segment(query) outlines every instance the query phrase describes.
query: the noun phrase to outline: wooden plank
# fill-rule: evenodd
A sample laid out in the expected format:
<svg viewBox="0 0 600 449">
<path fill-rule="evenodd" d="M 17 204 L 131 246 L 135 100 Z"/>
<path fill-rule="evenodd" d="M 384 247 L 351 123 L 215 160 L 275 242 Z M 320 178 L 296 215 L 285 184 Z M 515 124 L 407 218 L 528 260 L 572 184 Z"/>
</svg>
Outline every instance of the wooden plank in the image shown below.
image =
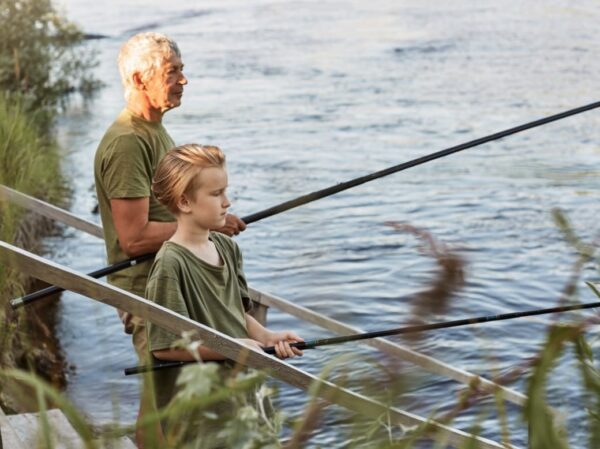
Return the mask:
<svg viewBox="0 0 600 449">
<path fill-rule="evenodd" d="M 82 447 L 82 440 L 63 414 L 59 409 L 51 409 L 46 412 L 46 418 L 52 433 L 51 436 L 55 449 L 62 449 Z M 27 414 L 10 415 L 8 420 L 26 446 L 32 448 L 37 447 L 41 432 L 40 413 L 25 413 Z"/>
<path fill-rule="evenodd" d="M 502 386 L 475 374 L 456 368 L 436 359 L 387 340 L 380 338 L 360 341 L 361 343 L 369 345 L 387 354 L 399 357 L 415 364 L 432 373 L 450 378 L 467 385 L 479 385 L 482 390 L 491 393 L 500 390 L 506 400 L 522 406 L 527 402 L 527 396 L 512 389 Z M 288 313 L 298 318 L 312 323 L 341 335 L 350 335 L 366 332 L 363 330 L 327 317 L 301 306 L 296 305 L 286 300 L 264 292 L 249 288 L 250 297 L 256 302 L 262 303 Z"/>
<path fill-rule="evenodd" d="M 0 449 L 27 449 L 32 446 L 25 446 L 23 442 L 20 439 L 17 433 L 8 420 L 2 408 L 0 408 Z"/>
<path fill-rule="evenodd" d="M 99 238 L 103 238 L 102 228 L 96 224 L 83 219 L 69 212 L 45 202 L 0 184 L 0 200 L 9 201 L 26 209 L 37 213 L 41 215 L 68 225 Z"/>
<path fill-rule="evenodd" d="M 445 437 L 450 444 L 459 447 L 474 439 L 480 448 L 503 448 L 499 443 L 484 438 L 471 435 L 467 433 L 395 408 L 390 408 L 370 398 L 343 388 L 298 369 L 274 357 L 244 346 L 231 337 L 142 298 L 125 291 L 100 282 L 88 276 L 80 274 L 70 269 L 8 244 L 0 240 L 0 261 L 54 285 L 70 290 L 141 317 L 178 335 L 185 331 L 195 332 L 206 346 L 243 365 L 266 371 L 273 376 L 291 385 L 307 391 L 315 384 L 315 394 L 330 403 L 334 403 L 375 420 L 383 415 L 388 416 L 392 423 L 407 426 L 417 426 L 428 423 L 432 432 Z"/>
<path fill-rule="evenodd" d="M 60 409 L 51 409 L 46 412 L 46 417 L 48 421 L 51 431 L 53 447 L 56 449 L 83 449 L 89 447 L 75 430 Z M 7 417 L 7 421 L 19 436 L 21 440 L 24 444 L 22 449 L 38 447 L 39 435 L 41 430 L 40 421 L 41 413 L 28 413 L 26 414 L 11 415 Z M 134 444 L 127 436 L 109 441 L 99 441 L 98 447 L 109 447 L 115 449 L 136 449 Z M 20 446 L 5 445 L 5 449 L 20 449 Z"/>
</svg>

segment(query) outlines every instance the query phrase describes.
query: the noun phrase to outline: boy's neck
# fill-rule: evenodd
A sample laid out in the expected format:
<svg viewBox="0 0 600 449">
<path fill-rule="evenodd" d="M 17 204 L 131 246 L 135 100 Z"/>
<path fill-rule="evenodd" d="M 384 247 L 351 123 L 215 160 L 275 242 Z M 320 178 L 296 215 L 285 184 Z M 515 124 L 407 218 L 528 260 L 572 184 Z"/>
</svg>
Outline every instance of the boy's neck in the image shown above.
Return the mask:
<svg viewBox="0 0 600 449">
<path fill-rule="evenodd" d="M 179 245 L 184 247 L 190 251 L 197 257 L 214 266 L 222 266 L 223 262 L 220 257 L 219 254 L 214 245 L 209 239 L 210 230 L 196 227 L 187 226 L 179 220 L 178 222 L 178 226 L 176 231 L 169 240 Z"/>
<path fill-rule="evenodd" d="M 176 231 L 173 235 L 170 240 L 181 245 L 186 247 L 191 246 L 201 246 L 206 245 L 209 241 L 209 236 L 210 230 L 205 228 L 193 227 L 181 219 L 178 223 Z"/>
</svg>

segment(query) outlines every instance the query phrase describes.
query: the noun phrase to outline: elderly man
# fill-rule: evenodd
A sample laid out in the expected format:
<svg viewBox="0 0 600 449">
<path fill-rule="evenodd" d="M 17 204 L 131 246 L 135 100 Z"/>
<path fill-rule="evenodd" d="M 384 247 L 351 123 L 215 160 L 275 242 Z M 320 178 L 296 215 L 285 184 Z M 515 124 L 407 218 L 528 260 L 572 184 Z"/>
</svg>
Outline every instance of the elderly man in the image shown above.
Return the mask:
<svg viewBox="0 0 600 449">
<path fill-rule="evenodd" d="M 123 45 L 118 58 L 119 69 L 125 91 L 126 107 L 106 132 L 97 149 L 94 166 L 95 182 L 104 232 L 108 260 L 111 264 L 133 257 L 158 251 L 163 242 L 171 237 L 176 228 L 175 218 L 152 196 L 151 183 L 156 166 L 166 152 L 175 145 L 161 122 L 165 112 L 179 106 L 187 80 L 183 73 L 183 65 L 177 44 L 166 36 L 156 33 L 142 33 L 133 37 Z M 144 295 L 148 272 L 151 265 L 151 260 L 109 276 L 108 282 L 140 296 Z M 133 334 L 133 342 L 140 359 L 147 357 L 145 324 L 142 319 L 119 312 L 127 333 Z M 228 215 L 226 226 L 218 231 L 231 235 L 237 234 L 245 229 L 243 221 L 232 215 Z"/>
</svg>

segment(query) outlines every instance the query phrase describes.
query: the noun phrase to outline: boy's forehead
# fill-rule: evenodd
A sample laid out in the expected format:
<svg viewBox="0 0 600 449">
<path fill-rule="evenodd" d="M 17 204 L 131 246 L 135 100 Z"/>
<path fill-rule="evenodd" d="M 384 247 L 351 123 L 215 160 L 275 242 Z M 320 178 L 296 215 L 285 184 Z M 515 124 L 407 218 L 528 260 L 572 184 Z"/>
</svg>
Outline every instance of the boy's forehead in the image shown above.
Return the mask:
<svg viewBox="0 0 600 449">
<path fill-rule="evenodd" d="M 200 170 L 196 176 L 196 181 L 201 185 L 218 185 L 227 184 L 228 178 L 227 173 L 225 169 L 220 167 L 208 167 Z"/>
</svg>

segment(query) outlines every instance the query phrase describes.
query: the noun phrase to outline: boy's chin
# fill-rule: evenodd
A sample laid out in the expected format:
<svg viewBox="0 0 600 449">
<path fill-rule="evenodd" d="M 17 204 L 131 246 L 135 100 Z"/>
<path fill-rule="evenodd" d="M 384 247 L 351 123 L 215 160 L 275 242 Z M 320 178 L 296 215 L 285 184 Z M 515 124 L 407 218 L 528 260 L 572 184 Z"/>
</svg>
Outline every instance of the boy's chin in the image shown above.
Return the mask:
<svg viewBox="0 0 600 449">
<path fill-rule="evenodd" d="M 215 227 L 217 229 L 219 229 L 225 226 L 226 224 L 226 219 L 224 218 L 218 222 Z"/>
</svg>

